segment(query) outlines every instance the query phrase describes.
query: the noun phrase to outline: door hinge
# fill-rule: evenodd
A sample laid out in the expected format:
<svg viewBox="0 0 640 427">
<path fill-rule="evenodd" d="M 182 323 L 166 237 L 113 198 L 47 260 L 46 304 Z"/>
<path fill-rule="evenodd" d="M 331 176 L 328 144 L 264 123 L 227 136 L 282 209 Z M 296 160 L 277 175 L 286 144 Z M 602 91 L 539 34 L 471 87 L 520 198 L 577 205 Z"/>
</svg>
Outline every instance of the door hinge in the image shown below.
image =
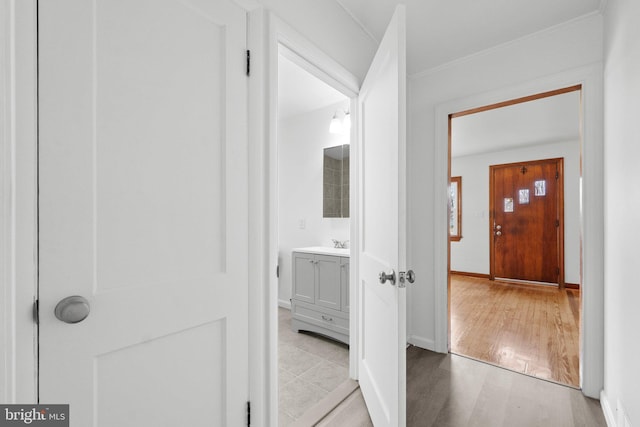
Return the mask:
<svg viewBox="0 0 640 427">
<path fill-rule="evenodd" d="M 36 325 L 39 325 L 39 301 L 40 300 L 36 299 L 33 304 L 33 319 Z"/>
<path fill-rule="evenodd" d="M 555 178 L 557 181 L 559 178 L 559 171 L 556 171 Z"/>
<path fill-rule="evenodd" d="M 246 75 L 249 76 L 250 76 L 250 50 L 246 50 Z"/>
<path fill-rule="evenodd" d="M 559 227 L 560 223 L 560 221 L 558 220 L 556 220 L 555 225 L 557 227 Z"/>
<path fill-rule="evenodd" d="M 560 273 L 560 269 L 558 266 L 556 269 L 556 274 L 559 275 Z"/>
<path fill-rule="evenodd" d="M 276 277 L 279 278 L 279 265 L 277 265 L 276 268 Z"/>
<path fill-rule="evenodd" d="M 249 400 L 247 403 L 247 426 L 250 426 L 251 424 L 251 405 Z"/>
</svg>

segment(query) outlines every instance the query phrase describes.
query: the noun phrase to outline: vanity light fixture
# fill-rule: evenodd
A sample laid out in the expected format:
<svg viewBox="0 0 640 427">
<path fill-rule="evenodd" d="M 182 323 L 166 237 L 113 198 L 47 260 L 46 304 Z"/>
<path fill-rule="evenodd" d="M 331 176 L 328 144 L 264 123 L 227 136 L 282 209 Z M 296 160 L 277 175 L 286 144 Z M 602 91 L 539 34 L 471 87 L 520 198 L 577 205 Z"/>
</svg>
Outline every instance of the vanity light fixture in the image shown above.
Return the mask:
<svg viewBox="0 0 640 427">
<path fill-rule="evenodd" d="M 338 118 L 337 116 L 337 112 L 336 112 L 333 117 L 330 123 L 329 132 L 332 134 L 338 134 L 342 133 L 342 124 Z"/>
<path fill-rule="evenodd" d="M 345 110 L 341 120 L 338 116 L 338 111 L 335 112 L 333 117 L 330 123 L 329 132 L 332 134 L 343 134 L 347 135 L 350 133 L 351 125 L 351 121 L 350 112 L 347 110 Z"/>
</svg>

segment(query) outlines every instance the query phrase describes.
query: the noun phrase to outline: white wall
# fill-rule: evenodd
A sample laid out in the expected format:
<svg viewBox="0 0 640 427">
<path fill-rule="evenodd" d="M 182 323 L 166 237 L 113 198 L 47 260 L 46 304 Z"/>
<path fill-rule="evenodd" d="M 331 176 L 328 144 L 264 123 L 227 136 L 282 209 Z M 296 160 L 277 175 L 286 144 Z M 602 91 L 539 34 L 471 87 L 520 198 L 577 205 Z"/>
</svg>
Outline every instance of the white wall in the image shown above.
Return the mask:
<svg viewBox="0 0 640 427">
<path fill-rule="evenodd" d="M 409 221 L 409 264 L 416 273 L 416 284 L 409 288 L 410 314 L 408 325 L 410 342 L 429 348 L 434 348 L 436 334 L 434 260 L 441 255 L 434 227 L 435 208 L 434 200 L 437 196 L 434 188 L 436 164 L 434 160 L 436 135 L 434 131 L 437 127 L 435 121 L 437 108 L 441 105 L 462 98 L 489 92 L 504 91 L 509 94 L 512 87 L 527 85 L 533 81 L 602 61 L 602 17 L 598 13 L 561 26 L 520 39 L 411 77 L 409 81 L 408 179 Z M 494 100 L 499 102 L 510 98 Z"/>
<path fill-rule="evenodd" d="M 451 176 L 462 176 L 462 239 L 457 242 L 451 242 L 451 270 L 472 273 L 489 274 L 489 247 L 490 242 L 489 223 L 489 167 L 492 165 L 564 157 L 565 223 L 565 282 L 576 284 L 580 283 L 580 198 L 579 194 L 580 180 L 580 141 L 566 141 L 530 147 L 451 158 Z"/>
<path fill-rule="evenodd" d="M 640 352 L 640 341 L 638 337 L 640 289 L 638 281 L 638 243 L 640 239 L 640 228 L 637 224 L 640 217 L 640 169 L 637 164 L 640 157 L 640 132 L 638 128 L 640 107 L 640 2 L 633 0 L 609 0 L 605 15 L 605 204 L 605 371 L 605 387 L 602 401 L 611 411 L 610 426 L 640 426 L 640 366 L 638 359 Z M 626 416 L 627 425 L 623 420 Z"/>
<path fill-rule="evenodd" d="M 349 143 L 349 136 L 329 134 L 329 124 L 337 109 L 349 109 L 349 99 L 331 106 L 278 121 L 278 236 L 280 276 L 278 297 L 281 305 L 288 305 L 291 294 L 291 252 L 293 248 L 316 246 L 332 246 L 332 238 L 343 241 L 349 239 L 349 218 L 323 218 L 323 148 L 341 145 Z M 304 221 L 304 229 L 300 226 Z"/>
</svg>

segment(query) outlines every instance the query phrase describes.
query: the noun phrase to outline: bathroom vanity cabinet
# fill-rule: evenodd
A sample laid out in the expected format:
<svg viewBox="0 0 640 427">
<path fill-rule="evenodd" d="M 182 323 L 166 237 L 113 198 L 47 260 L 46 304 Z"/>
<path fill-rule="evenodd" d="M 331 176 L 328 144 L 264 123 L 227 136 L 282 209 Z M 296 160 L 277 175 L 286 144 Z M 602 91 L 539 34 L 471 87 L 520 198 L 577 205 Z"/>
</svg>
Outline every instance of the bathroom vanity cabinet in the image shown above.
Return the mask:
<svg viewBox="0 0 640 427">
<path fill-rule="evenodd" d="M 295 249 L 292 253 L 292 270 L 293 285 L 291 302 L 292 306 L 292 327 L 294 331 L 305 330 L 325 335 L 348 344 L 349 340 L 349 249 L 316 247 Z"/>
</svg>

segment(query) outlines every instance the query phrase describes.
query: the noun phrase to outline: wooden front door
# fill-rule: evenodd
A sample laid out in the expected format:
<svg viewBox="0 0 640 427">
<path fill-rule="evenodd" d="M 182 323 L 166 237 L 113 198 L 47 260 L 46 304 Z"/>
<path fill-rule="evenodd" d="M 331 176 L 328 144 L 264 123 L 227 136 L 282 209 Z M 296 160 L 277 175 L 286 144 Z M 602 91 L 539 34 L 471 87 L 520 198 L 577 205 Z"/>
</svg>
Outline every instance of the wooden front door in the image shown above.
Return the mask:
<svg viewBox="0 0 640 427">
<path fill-rule="evenodd" d="M 490 274 L 492 279 L 501 278 L 564 284 L 563 234 L 563 158 L 490 166 L 490 190 L 491 216 L 490 220 L 491 246 Z"/>
</svg>

